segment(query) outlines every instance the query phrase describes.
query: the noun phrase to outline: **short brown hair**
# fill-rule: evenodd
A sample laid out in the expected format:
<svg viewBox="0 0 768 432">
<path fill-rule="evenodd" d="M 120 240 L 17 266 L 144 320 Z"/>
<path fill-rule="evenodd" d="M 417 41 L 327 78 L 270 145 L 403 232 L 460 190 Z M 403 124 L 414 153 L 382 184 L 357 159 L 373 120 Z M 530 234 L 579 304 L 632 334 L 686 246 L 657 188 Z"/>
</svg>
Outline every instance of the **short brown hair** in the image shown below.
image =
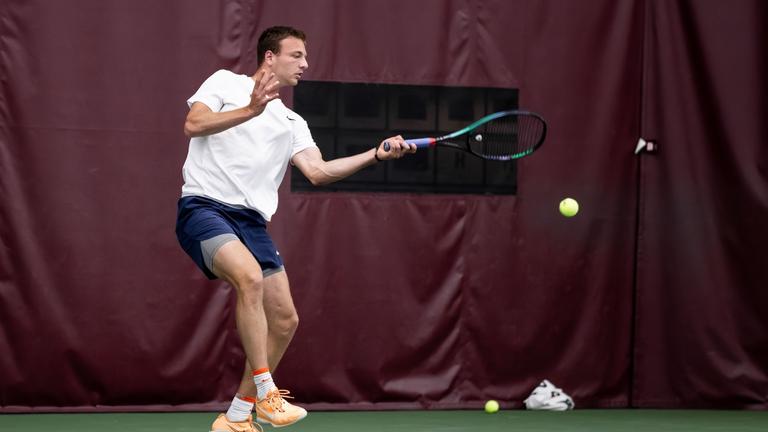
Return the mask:
<svg viewBox="0 0 768 432">
<path fill-rule="evenodd" d="M 294 37 L 303 41 L 306 42 L 306 36 L 303 31 L 287 26 L 274 26 L 263 31 L 258 40 L 257 53 L 257 64 L 261 65 L 265 57 L 266 51 L 271 51 L 276 54 L 279 54 L 280 46 L 280 42 L 284 39 L 290 37 Z"/>
</svg>

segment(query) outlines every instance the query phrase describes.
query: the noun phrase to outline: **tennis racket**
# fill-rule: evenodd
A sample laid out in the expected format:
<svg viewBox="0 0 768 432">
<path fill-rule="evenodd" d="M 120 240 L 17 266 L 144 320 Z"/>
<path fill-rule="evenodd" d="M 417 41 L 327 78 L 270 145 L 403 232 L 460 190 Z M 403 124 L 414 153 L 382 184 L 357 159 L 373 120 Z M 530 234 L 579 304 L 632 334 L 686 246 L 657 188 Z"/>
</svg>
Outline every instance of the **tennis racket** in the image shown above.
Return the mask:
<svg viewBox="0 0 768 432">
<path fill-rule="evenodd" d="M 463 150 L 483 159 L 501 161 L 507 161 L 523 157 L 532 153 L 542 145 L 546 136 L 547 126 L 545 120 L 536 113 L 514 110 L 493 113 L 478 120 L 464 128 L 450 134 L 438 137 L 428 137 L 404 140 L 407 144 L 415 144 L 418 148 L 433 147 L 438 145 Z M 383 145 L 384 151 L 390 151 L 391 145 L 386 141 Z"/>
</svg>

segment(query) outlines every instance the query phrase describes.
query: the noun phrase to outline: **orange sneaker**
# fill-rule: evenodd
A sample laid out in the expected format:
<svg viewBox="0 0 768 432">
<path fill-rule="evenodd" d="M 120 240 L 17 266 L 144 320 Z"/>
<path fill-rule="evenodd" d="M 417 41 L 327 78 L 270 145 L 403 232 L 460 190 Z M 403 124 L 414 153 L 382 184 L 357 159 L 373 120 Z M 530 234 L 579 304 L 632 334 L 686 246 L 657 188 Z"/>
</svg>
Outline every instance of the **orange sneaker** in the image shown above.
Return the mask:
<svg viewBox="0 0 768 432">
<path fill-rule="evenodd" d="M 276 388 L 267 393 L 266 396 L 255 404 L 255 408 L 257 415 L 257 422 L 264 424 L 269 424 L 275 427 L 282 427 L 291 425 L 306 417 L 308 412 L 305 409 L 287 402 L 284 398 L 293 398 L 289 394 L 289 390 L 279 390 Z"/>
<path fill-rule="evenodd" d="M 220 414 L 211 426 L 211 432 L 263 432 L 261 426 L 252 422 L 251 415 L 246 421 L 238 422 L 233 422 L 228 420 L 225 414 Z"/>
</svg>

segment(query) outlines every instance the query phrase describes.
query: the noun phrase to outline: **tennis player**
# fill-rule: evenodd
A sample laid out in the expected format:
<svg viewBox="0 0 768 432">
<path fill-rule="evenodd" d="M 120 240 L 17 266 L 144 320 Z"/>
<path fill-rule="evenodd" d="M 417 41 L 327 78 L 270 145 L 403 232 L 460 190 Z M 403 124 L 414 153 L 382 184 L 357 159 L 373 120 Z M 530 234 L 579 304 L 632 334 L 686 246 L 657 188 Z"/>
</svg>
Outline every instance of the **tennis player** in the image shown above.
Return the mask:
<svg viewBox="0 0 768 432">
<path fill-rule="evenodd" d="M 361 169 L 384 160 L 399 158 L 417 149 L 398 136 L 387 138 L 363 153 L 329 161 L 324 160 L 312 137 L 305 120 L 283 104 L 279 97 L 279 88 L 297 85 L 308 66 L 304 32 L 293 28 L 280 26 L 267 29 L 260 36 L 257 49 L 258 68 L 251 77 L 220 69 L 208 78 L 188 101 L 189 109 L 184 128 L 186 135 L 190 137 L 189 150 L 183 169 L 184 182 L 178 206 L 176 233 L 181 246 L 209 279 L 219 278 L 229 283 L 236 293 L 236 324 L 247 359 L 243 378 L 227 412 L 219 415 L 212 425 L 212 431 L 254 431 L 251 414 L 255 409 L 258 422 L 279 427 L 293 424 L 308 415 L 306 410 L 287 401 L 289 391 L 278 388 L 271 375 L 280 361 L 297 328 L 298 320 L 283 262 L 265 227 L 278 206 L 278 189 L 290 161 L 315 185 L 329 184 L 347 177 Z M 390 142 L 390 152 L 381 148 L 384 141 Z"/>
</svg>

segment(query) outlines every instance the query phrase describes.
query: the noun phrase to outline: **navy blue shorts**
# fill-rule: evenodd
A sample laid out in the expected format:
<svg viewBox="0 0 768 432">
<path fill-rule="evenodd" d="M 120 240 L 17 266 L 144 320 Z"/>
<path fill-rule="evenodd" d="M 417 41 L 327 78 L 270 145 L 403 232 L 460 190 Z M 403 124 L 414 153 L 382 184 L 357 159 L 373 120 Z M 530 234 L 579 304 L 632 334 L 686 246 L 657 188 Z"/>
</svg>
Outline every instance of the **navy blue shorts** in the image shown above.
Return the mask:
<svg viewBox="0 0 768 432">
<path fill-rule="evenodd" d="M 232 207 L 210 199 L 197 196 L 186 196 L 178 201 L 176 232 L 177 238 L 182 247 L 209 279 L 217 279 L 211 270 L 213 257 L 220 246 L 231 240 L 238 239 L 247 247 L 261 266 L 264 277 L 283 270 L 283 262 L 266 229 L 266 220 L 255 210 Z"/>
</svg>

